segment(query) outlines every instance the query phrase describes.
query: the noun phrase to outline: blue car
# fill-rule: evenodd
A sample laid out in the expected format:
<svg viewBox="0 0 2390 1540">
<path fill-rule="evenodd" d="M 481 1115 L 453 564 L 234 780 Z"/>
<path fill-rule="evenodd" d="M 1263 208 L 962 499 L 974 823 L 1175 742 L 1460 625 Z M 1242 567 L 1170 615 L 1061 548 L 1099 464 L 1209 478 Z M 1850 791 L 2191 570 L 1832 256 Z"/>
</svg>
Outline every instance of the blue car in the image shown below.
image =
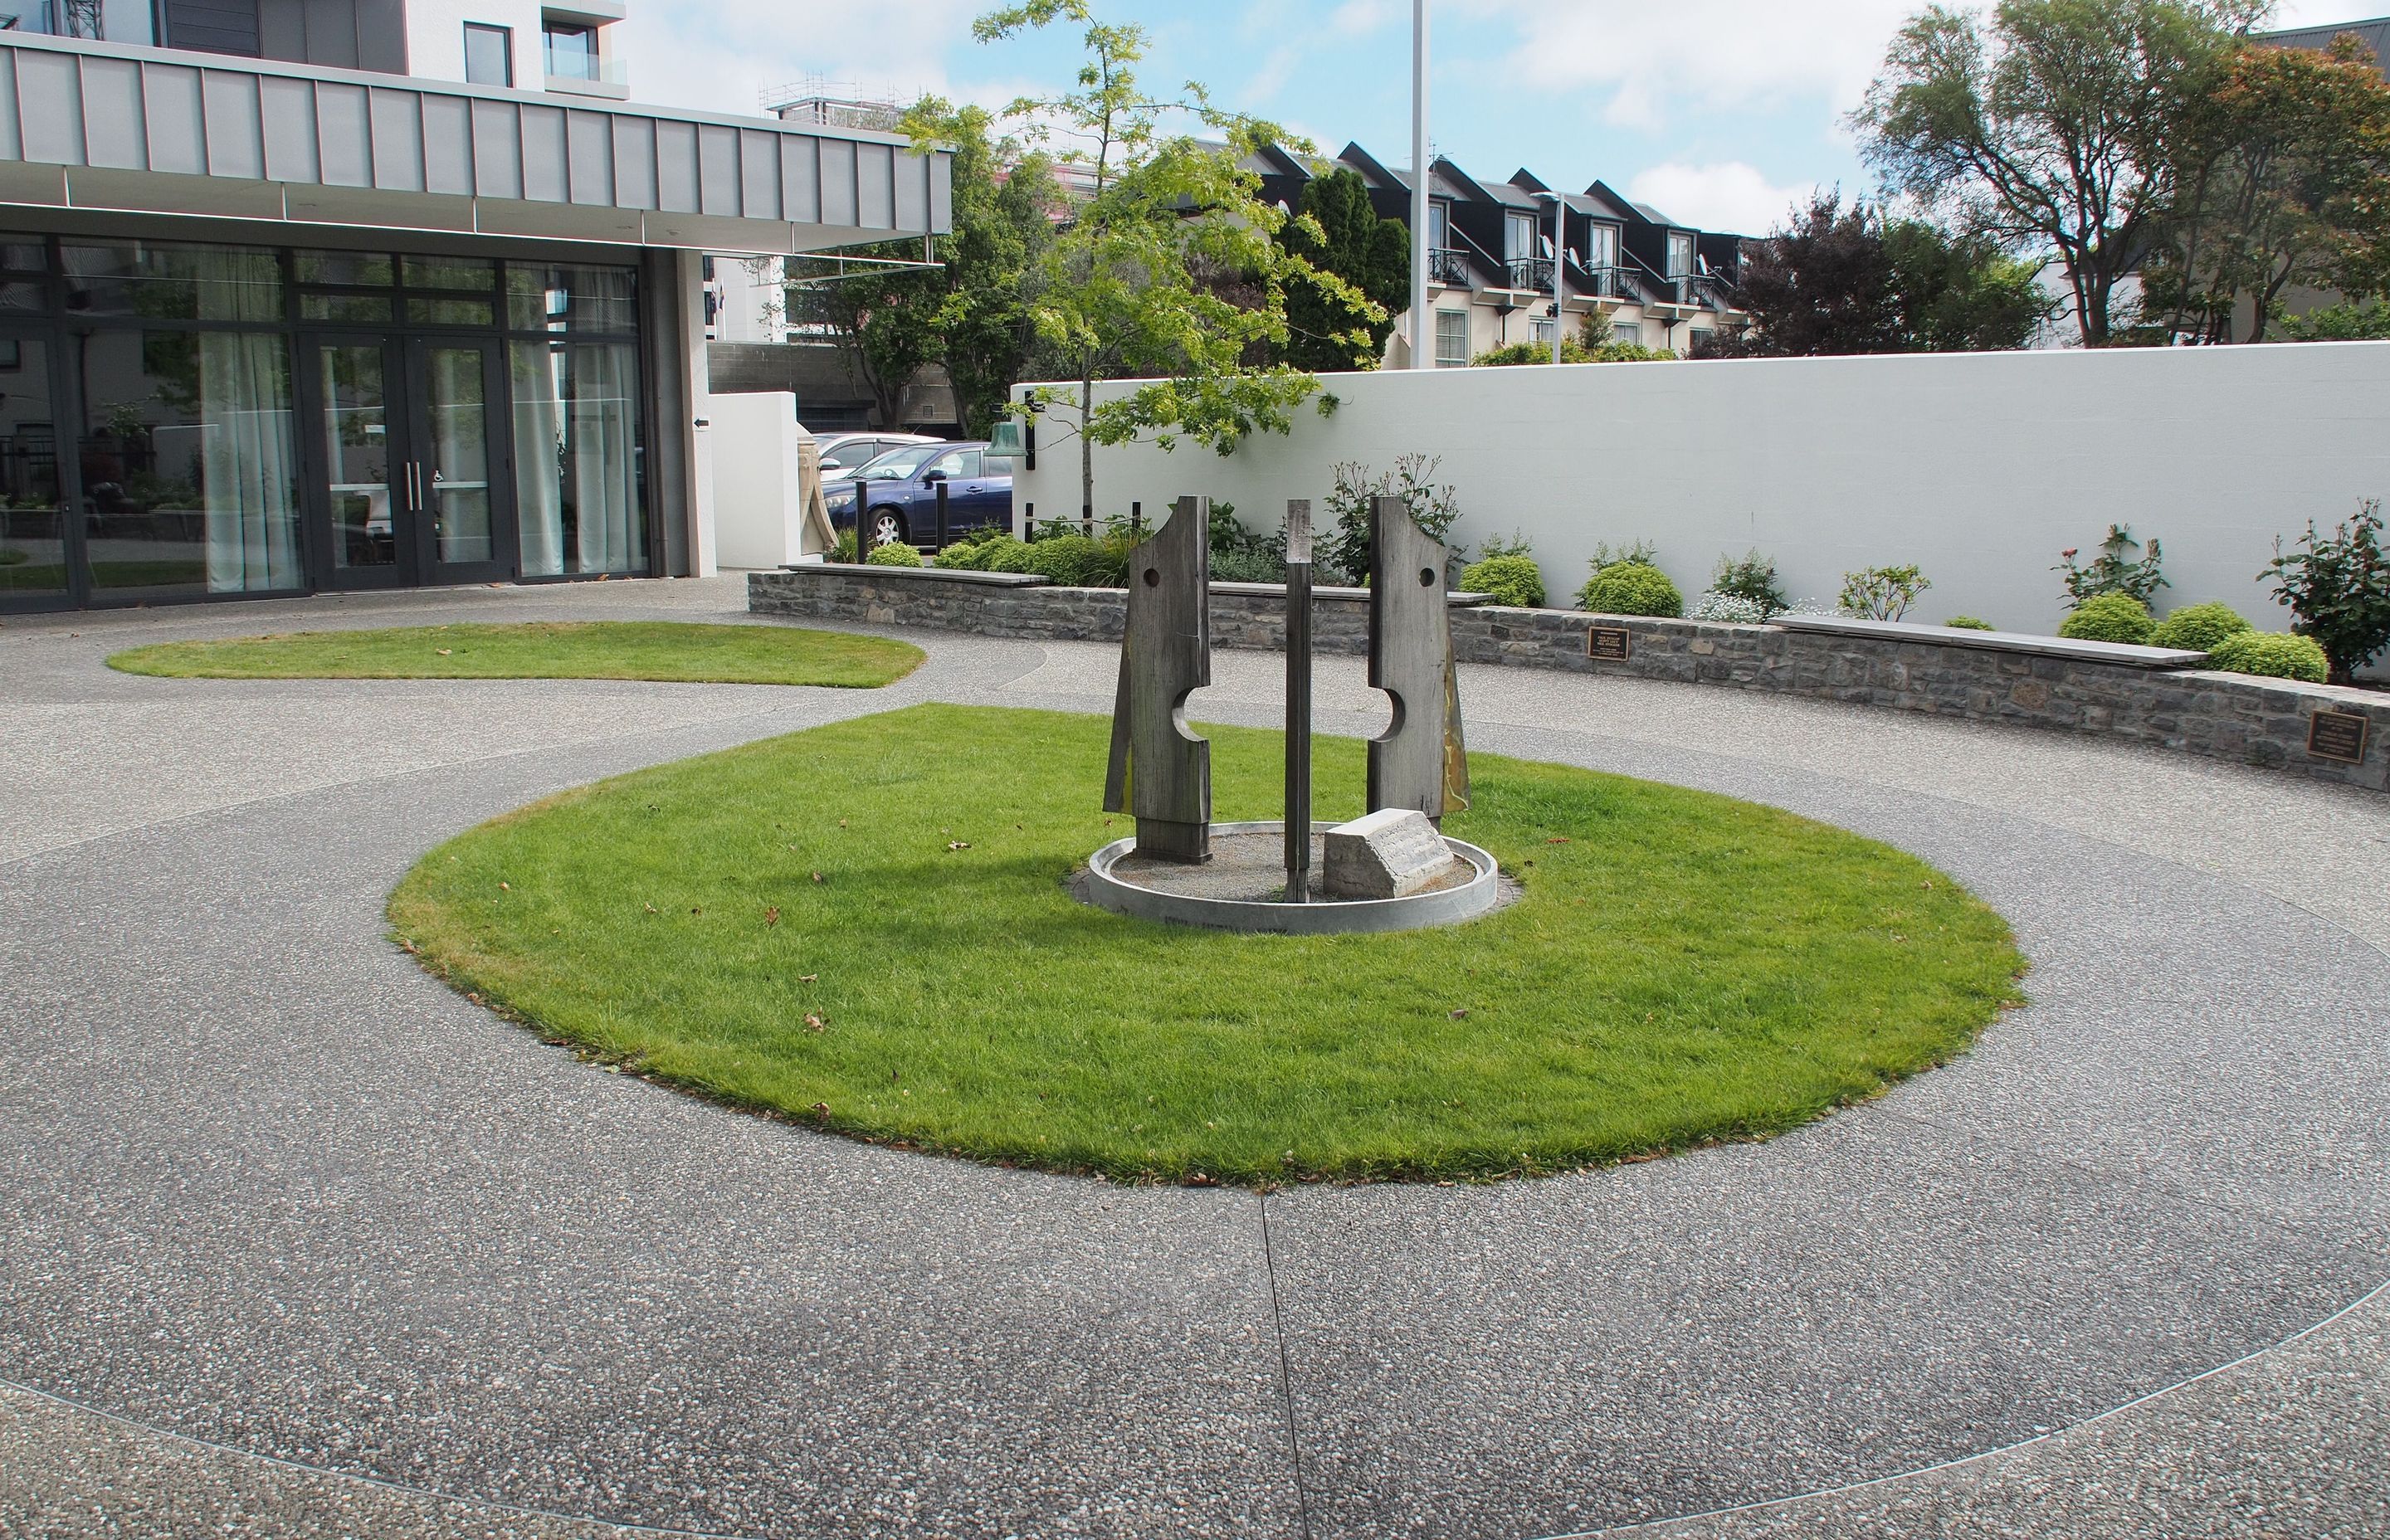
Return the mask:
<svg viewBox="0 0 2390 1540">
<path fill-rule="evenodd" d="M 825 495 L 834 530 L 854 529 L 859 507 L 871 547 L 900 542 L 932 550 L 939 546 L 938 490 L 943 485 L 947 493 L 946 533 L 949 539 L 969 531 L 1012 528 L 1011 461 L 988 456 L 984 441 L 906 445 L 887 452 L 865 464 L 845 481 L 825 487 Z"/>
</svg>

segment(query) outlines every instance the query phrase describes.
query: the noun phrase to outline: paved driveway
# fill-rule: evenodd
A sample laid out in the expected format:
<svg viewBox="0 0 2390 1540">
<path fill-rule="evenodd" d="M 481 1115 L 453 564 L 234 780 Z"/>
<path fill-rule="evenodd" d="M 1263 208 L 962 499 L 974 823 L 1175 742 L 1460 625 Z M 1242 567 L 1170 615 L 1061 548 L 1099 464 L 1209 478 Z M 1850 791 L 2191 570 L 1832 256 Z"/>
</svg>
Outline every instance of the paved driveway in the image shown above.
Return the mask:
<svg viewBox="0 0 2390 1540">
<path fill-rule="evenodd" d="M 117 676 L 103 656 L 145 639 L 402 620 L 632 615 L 738 620 L 736 582 L 586 585 L 9 621 L 0 633 L 0 1530 L 29 1533 L 581 1534 L 575 1519 L 737 1534 L 1544 1536 L 1793 1500 L 1674 1524 L 1665 1534 L 2380 1534 L 2390 1527 L 2385 1306 L 2367 1299 L 2390 1272 L 2390 802 L 2142 750 L 1691 687 L 1470 670 L 1462 684 L 1473 747 L 1653 776 L 1775 803 L 1896 842 L 1951 870 L 2009 915 L 2034 962 L 2033 1000 L 1960 1063 L 1775 1143 L 1497 1188 L 1129 1189 L 893 1153 L 736 1115 L 585 1066 L 448 994 L 381 939 L 382 896 L 426 847 L 484 818 L 593 777 L 924 699 L 1108 710 L 1110 649 L 920 635 L 932 663 L 887 692 L 545 682 L 207 682 Z M 1270 723 L 1280 661 L 1225 653 L 1197 715 Z M 1322 728 L 1360 733 L 1383 719 L 1353 662 L 1323 662 Z"/>
</svg>

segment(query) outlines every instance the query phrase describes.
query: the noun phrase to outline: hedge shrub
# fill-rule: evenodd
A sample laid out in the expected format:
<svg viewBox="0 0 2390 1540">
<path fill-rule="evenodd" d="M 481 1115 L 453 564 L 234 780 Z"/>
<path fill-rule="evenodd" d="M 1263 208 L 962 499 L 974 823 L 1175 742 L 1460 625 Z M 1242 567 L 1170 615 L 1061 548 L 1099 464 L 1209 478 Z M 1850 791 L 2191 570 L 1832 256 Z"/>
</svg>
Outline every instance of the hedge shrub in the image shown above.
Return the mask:
<svg viewBox="0 0 2390 1540">
<path fill-rule="evenodd" d="M 2058 631 L 2062 637 L 2135 645 L 2148 644 L 2155 626 L 2146 605 L 2139 599 L 2121 593 L 2106 593 L 2088 598 L 2064 619 Z"/>
<path fill-rule="evenodd" d="M 903 542 L 894 542 L 873 548 L 867 560 L 867 564 L 889 567 L 921 568 L 927 565 L 918 550 Z"/>
<path fill-rule="evenodd" d="M 2228 636 L 2254 630 L 2252 623 L 2223 602 L 2210 601 L 2175 610 L 2154 627 L 2150 644 L 2160 647 L 2210 652 Z"/>
<path fill-rule="evenodd" d="M 1678 587 L 1659 569 L 1638 559 L 1600 567 L 1578 593 L 1578 604 L 1583 610 L 1601 613 L 1680 619 L 1685 602 Z"/>
<path fill-rule="evenodd" d="M 1025 570 L 1047 577 L 1057 585 L 1083 587 L 1120 587 L 1125 583 L 1129 545 L 1125 537 L 1098 539 L 1080 534 L 1066 534 L 1041 539 L 1026 546 Z"/>
<path fill-rule="evenodd" d="M 1460 585 L 1463 590 L 1488 593 L 1498 605 L 1518 608 L 1541 608 L 1546 600 L 1546 591 L 1539 567 L 1532 558 L 1521 555 L 1499 555 L 1471 564 L 1461 573 Z"/>
<path fill-rule="evenodd" d="M 1949 618 L 1945 623 L 1946 628 L 1972 630 L 1977 631 L 1992 631 L 1996 629 L 1991 623 L 1972 616 L 1960 615 Z"/>
<path fill-rule="evenodd" d="M 2293 679 L 2319 684 L 2329 680 L 2330 664 L 2321 646 L 2309 636 L 2249 630 L 2229 635 L 2210 650 L 2209 664 L 2217 670 L 2253 675 Z"/>
</svg>

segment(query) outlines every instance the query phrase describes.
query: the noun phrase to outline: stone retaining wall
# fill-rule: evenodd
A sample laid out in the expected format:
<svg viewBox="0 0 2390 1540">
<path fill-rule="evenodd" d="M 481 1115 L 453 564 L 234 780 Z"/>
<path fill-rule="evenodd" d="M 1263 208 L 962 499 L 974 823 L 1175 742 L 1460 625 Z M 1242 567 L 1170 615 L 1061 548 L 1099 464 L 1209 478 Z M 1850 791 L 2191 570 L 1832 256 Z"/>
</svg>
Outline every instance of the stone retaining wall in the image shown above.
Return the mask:
<svg viewBox="0 0 2390 1540">
<path fill-rule="evenodd" d="M 1456 653 L 1465 662 L 1725 686 L 2043 728 L 2099 734 L 2378 790 L 2390 785 L 2390 695 L 2204 671 L 2169 672 L 1912 639 L 1846 636 L 1782 629 L 1497 608 L 1462 596 L 1452 611 Z M 981 574 L 940 573 L 933 579 L 902 570 L 817 567 L 750 575 L 750 610 L 756 613 L 890 625 L 911 625 L 1028 639 L 1114 641 L 1123 634 L 1126 597 L 1121 591 L 1055 588 L 1035 581 L 970 582 Z M 1283 593 L 1269 585 L 1217 584 L 1212 599 L 1215 646 L 1274 650 L 1283 646 Z M 1326 590 L 1314 619 L 1317 651 L 1357 656 L 1366 647 L 1367 598 L 1359 590 Z M 2363 760 L 2353 765 L 2310 752 L 2310 720 L 2319 712 L 2348 713 L 2367 723 Z M 1627 636 L 1625 660 L 1589 655 L 1588 632 L 1596 628 Z"/>
</svg>

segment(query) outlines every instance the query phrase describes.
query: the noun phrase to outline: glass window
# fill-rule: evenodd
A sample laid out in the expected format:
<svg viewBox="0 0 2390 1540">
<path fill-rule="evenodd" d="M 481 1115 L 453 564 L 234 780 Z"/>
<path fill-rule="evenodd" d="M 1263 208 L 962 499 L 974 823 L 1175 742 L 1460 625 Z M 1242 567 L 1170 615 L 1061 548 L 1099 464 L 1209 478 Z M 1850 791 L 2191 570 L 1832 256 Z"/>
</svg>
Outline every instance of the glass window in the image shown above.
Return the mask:
<svg viewBox="0 0 2390 1540">
<path fill-rule="evenodd" d="M 402 278 L 409 289 L 454 290 L 485 295 L 495 289 L 496 275 L 495 262 L 487 258 L 405 256 L 400 259 Z"/>
<path fill-rule="evenodd" d="M 1613 325 L 1613 339 L 1617 341 L 1632 345 L 1641 345 L 1641 332 L 1639 324 L 1631 322 L 1619 322 Z"/>
<path fill-rule="evenodd" d="M 941 456 L 929 468 L 932 473 L 942 473 L 948 480 L 967 480 L 981 475 L 980 452 L 976 450 L 957 450 Z"/>
<path fill-rule="evenodd" d="M 323 343 L 317 353 L 323 399 L 321 430 L 326 465 L 329 473 L 327 494 L 331 515 L 331 558 L 338 570 L 392 569 L 398 558 L 390 472 L 390 415 L 381 343 Z"/>
<path fill-rule="evenodd" d="M 375 253 L 302 250 L 294 254 L 295 279 L 301 284 L 388 289 L 394 281 L 394 263 L 390 256 Z"/>
<path fill-rule="evenodd" d="M 466 22 L 464 26 L 466 79 L 468 83 L 510 87 L 514 83 L 511 55 L 511 28 L 473 22 Z"/>
<path fill-rule="evenodd" d="M 1665 276 L 1672 277 L 1687 276 L 1692 273 L 1693 237 L 1688 233 L 1671 232 L 1667 238 L 1666 255 L 1667 268 Z"/>
<path fill-rule="evenodd" d="M 469 326 L 486 327 L 495 326 L 495 307 L 488 300 L 409 297 L 406 307 L 408 320 L 413 323 L 449 326 Z"/>
<path fill-rule="evenodd" d="M 165 589 L 193 594 L 289 590 L 304 587 L 298 524 L 287 339 L 276 332 L 165 331 L 101 329 L 83 338 L 84 430 L 80 449 L 87 545 L 94 590 Z"/>
<path fill-rule="evenodd" d="M 1556 321 L 1538 317 L 1533 323 L 1534 340 L 1538 344 L 1548 346 L 1555 340 L 1558 329 Z"/>
<path fill-rule="evenodd" d="M 1530 212 L 1513 211 L 1508 213 L 1506 220 L 1506 259 L 1514 261 L 1532 257 L 1537 253 L 1537 233 L 1536 217 Z"/>
<path fill-rule="evenodd" d="M 518 330 L 634 332 L 636 328 L 636 273 L 628 268 L 509 263 L 507 275 L 508 327 Z"/>
<path fill-rule="evenodd" d="M 1436 311 L 1435 355 L 1438 365 L 1467 365 L 1470 357 L 1470 318 L 1466 311 L 1446 309 Z"/>
<path fill-rule="evenodd" d="M 0 312 L 32 313 L 46 310 L 48 303 L 46 282 L 36 279 L 20 280 L 10 279 L 0 282 Z"/>
<path fill-rule="evenodd" d="M 148 319 L 211 320 L 269 322 L 283 320 L 281 266 L 274 250 L 264 249 L 169 243 L 128 242 L 107 244 L 69 244 L 62 248 L 69 311 L 96 315 L 130 315 Z"/>
<path fill-rule="evenodd" d="M 1433 249 L 1441 250 L 1447 249 L 1452 245 L 1449 229 L 1449 205 L 1446 200 L 1434 199 L 1430 202 L 1430 244 Z"/>
<path fill-rule="evenodd" d="M 524 575 L 645 571 L 648 567 L 647 533 L 641 476 L 636 348 L 630 342 L 559 341 L 519 340 L 509 345 L 520 558 Z"/>
<path fill-rule="evenodd" d="M 940 443 L 905 445 L 872 459 L 856 473 L 856 480 L 901 480 L 911 476 L 944 447 Z"/>
<path fill-rule="evenodd" d="M 47 343 L 38 340 L 0 339 L 0 598 L 38 596 L 58 598 L 67 591 L 67 575 L 55 409 L 50 394 Z"/>
<path fill-rule="evenodd" d="M 557 78 L 587 81 L 599 80 L 598 36 L 595 26 L 549 20 L 543 23 L 543 34 L 546 75 Z"/>
<path fill-rule="evenodd" d="M 388 324 L 393 317 L 393 301 L 386 295 L 326 294 L 302 294 L 300 301 L 302 320 Z"/>
</svg>

